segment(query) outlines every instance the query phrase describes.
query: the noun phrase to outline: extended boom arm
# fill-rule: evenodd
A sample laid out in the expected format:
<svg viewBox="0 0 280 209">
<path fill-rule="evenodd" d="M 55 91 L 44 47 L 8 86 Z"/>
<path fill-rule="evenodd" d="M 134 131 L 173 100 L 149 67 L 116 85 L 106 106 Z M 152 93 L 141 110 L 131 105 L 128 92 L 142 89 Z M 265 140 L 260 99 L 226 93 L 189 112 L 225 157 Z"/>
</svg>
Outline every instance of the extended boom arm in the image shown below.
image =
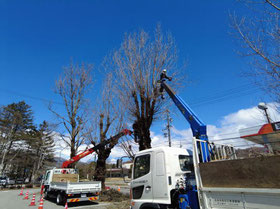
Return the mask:
<svg viewBox="0 0 280 209">
<path fill-rule="evenodd" d="M 194 137 L 201 139 L 203 138 L 204 140 L 207 139 L 206 126 L 196 115 L 186 103 L 177 95 L 174 92 L 165 82 L 164 79 L 162 82 L 161 80 L 161 85 L 166 91 L 173 101 L 178 108 L 189 123 L 191 127 L 193 134 Z"/>
<path fill-rule="evenodd" d="M 177 95 L 175 93 L 165 82 L 165 79 L 162 79 L 159 81 L 161 86 L 161 92 L 164 88 L 173 101 L 178 108 L 189 123 L 191 127 L 192 131 L 194 137 L 203 141 L 198 143 L 198 146 L 201 146 L 202 153 L 201 154 L 201 159 L 203 162 L 207 162 L 210 160 L 209 153 L 207 146 L 208 138 L 207 133 L 206 126 L 196 115 L 186 103 Z"/>
<path fill-rule="evenodd" d="M 114 141 L 118 140 L 120 138 L 125 135 L 130 135 L 133 133 L 130 130 L 126 129 L 124 129 L 119 133 L 112 137 L 100 143 L 93 147 L 88 149 L 81 153 L 68 160 L 63 162 L 62 167 L 63 168 L 68 168 L 69 165 L 80 160 L 82 158 L 83 158 L 88 155 L 91 154 L 97 150 L 101 147 L 105 146 L 111 142 Z"/>
</svg>

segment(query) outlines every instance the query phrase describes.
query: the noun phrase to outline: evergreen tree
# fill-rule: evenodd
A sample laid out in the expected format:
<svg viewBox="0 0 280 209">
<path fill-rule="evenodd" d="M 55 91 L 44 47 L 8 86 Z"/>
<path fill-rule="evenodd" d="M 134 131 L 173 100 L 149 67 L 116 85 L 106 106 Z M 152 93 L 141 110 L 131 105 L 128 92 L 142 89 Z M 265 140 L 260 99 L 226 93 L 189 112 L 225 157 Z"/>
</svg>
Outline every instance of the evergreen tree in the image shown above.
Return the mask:
<svg viewBox="0 0 280 209">
<path fill-rule="evenodd" d="M 45 121 L 43 121 L 43 123 L 39 125 L 39 130 L 36 131 L 36 136 L 35 138 L 31 138 L 32 141 L 30 143 L 32 149 L 32 153 L 34 153 L 34 157 L 32 161 L 34 162 L 34 159 L 36 159 L 35 163 L 33 163 L 33 168 L 31 173 L 30 174 L 30 181 L 34 181 L 36 176 L 38 176 L 40 169 L 47 166 L 51 165 L 54 161 L 54 145 L 55 147 L 54 140 L 54 134 L 52 130 L 50 129 L 50 125 Z"/>
<path fill-rule="evenodd" d="M 33 113 L 30 106 L 23 101 L 17 103 L 13 103 L 2 107 L 0 111 L 0 172 L 7 174 L 12 178 L 20 178 L 29 179 L 29 181 L 34 181 L 36 177 L 43 173 L 45 168 L 53 163 L 54 159 L 54 132 L 50 129 L 50 125 L 45 121 L 36 128 L 33 122 Z"/>
<path fill-rule="evenodd" d="M 19 141 L 21 141 L 24 134 L 25 136 L 27 132 L 35 129 L 33 122 L 33 113 L 30 106 L 23 101 L 18 102 L 10 104 L 1 108 L 0 111 L 0 127 L 1 139 L 0 146 L 1 156 L 0 173 L 2 173 L 6 170 L 7 162 L 12 160 L 21 150 Z M 12 152 L 13 156 L 9 156 Z"/>
</svg>

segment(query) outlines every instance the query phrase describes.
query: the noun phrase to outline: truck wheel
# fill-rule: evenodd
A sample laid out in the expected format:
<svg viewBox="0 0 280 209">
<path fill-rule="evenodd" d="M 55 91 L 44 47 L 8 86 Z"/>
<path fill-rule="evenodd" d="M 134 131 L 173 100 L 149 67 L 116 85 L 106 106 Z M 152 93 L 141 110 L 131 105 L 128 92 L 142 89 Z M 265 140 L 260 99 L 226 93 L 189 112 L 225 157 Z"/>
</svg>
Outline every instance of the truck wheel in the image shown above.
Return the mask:
<svg viewBox="0 0 280 209">
<path fill-rule="evenodd" d="M 44 191 L 44 198 L 45 200 L 49 200 L 49 195 L 47 191 Z"/>
<path fill-rule="evenodd" d="M 57 205 L 63 205 L 65 203 L 65 199 L 61 193 L 58 193 L 57 196 L 56 201 Z"/>
</svg>

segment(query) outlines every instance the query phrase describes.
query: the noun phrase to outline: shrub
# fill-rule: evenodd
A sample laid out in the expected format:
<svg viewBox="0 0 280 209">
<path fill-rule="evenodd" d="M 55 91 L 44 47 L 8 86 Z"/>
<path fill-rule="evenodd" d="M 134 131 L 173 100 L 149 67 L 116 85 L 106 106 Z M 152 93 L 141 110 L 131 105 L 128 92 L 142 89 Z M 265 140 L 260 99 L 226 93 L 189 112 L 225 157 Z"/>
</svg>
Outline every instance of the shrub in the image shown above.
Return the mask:
<svg viewBox="0 0 280 209">
<path fill-rule="evenodd" d="M 33 188 L 33 184 L 28 184 L 27 183 L 26 188 Z"/>
</svg>

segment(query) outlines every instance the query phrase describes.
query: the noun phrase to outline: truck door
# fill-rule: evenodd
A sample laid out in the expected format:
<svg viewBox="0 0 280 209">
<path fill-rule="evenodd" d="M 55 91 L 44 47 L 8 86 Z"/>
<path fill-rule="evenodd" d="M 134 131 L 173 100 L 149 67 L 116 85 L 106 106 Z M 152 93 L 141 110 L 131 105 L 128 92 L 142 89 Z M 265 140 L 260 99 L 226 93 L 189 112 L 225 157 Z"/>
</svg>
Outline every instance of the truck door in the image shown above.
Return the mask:
<svg viewBox="0 0 280 209">
<path fill-rule="evenodd" d="M 133 179 L 131 183 L 132 193 L 132 198 L 135 200 L 139 199 L 144 200 L 148 202 L 152 202 L 153 197 L 152 186 L 151 161 L 151 154 L 149 153 L 147 154 L 141 155 L 136 157 L 134 162 Z"/>
<path fill-rule="evenodd" d="M 168 199 L 169 195 L 168 196 L 167 179 L 165 165 L 165 160 L 164 153 L 162 152 L 157 152 L 155 156 L 153 170 L 153 191 L 154 199 L 157 200 L 164 200 Z"/>
<path fill-rule="evenodd" d="M 49 185 L 50 183 L 50 177 L 51 171 L 49 171 L 51 170 L 47 171 L 45 176 L 44 179 L 44 185 Z"/>
</svg>

